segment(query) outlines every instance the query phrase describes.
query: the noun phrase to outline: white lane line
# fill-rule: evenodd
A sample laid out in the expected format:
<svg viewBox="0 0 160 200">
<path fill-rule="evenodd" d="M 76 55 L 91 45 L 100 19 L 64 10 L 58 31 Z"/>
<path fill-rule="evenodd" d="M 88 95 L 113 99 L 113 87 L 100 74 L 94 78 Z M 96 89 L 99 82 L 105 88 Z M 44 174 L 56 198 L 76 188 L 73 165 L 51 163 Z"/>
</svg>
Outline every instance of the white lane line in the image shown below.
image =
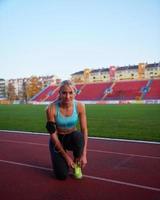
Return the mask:
<svg viewBox="0 0 160 200">
<path fill-rule="evenodd" d="M 102 140 L 107 141 L 107 140 L 111 141 L 126 142 L 137 143 L 152 144 L 158 144 L 159 146 L 160 142 L 150 141 L 137 140 L 127 139 L 110 138 L 102 137 L 90 137 L 89 135 L 89 139 Z M 45 136 L 49 136 L 49 134 L 48 133 L 32 132 L 22 131 L 6 130 L 0 130 L 0 132 L 7 133 L 11 133 L 24 134 L 39 135 Z"/>
<path fill-rule="evenodd" d="M 156 159 L 160 159 L 160 157 L 156 156 L 144 155 L 132 154 L 128 153 L 124 153 L 109 151 L 104 151 L 100 150 L 88 149 L 88 151 L 100 153 L 112 154 L 121 155 L 130 156 L 134 157 L 147 158 Z"/>
<path fill-rule="evenodd" d="M 21 166 L 32 168 L 40 169 L 43 170 L 52 171 L 52 169 L 50 168 L 43 167 L 29 164 L 25 163 L 23 163 L 12 161 L 4 160 L 0 160 L 0 162 L 10 164 Z"/>
<path fill-rule="evenodd" d="M 138 188 L 142 189 L 153 190 L 151 191 L 156 191 L 160 192 L 160 188 L 157 188 L 143 185 L 131 183 L 122 181 L 120 181 L 112 179 L 98 177 L 86 175 L 83 175 L 88 178 L 93 179 L 104 181 L 112 183 L 124 185 Z"/>
<path fill-rule="evenodd" d="M 6 142 L 10 143 L 23 144 L 33 145 L 44 146 L 49 146 L 47 144 L 39 143 L 30 142 L 22 141 L 8 140 L 0 140 L 0 142 L 4 142 L 8 143 Z"/>
<path fill-rule="evenodd" d="M 84 175 L 84 177 L 96 180 L 108 182 L 117 184 L 124 185 L 132 187 L 136 187 L 137 188 L 149 190 L 156 191 L 160 192 L 160 188 L 153 187 L 144 185 L 137 184 L 121 181 L 116 180 L 112 179 L 105 178 L 93 176 L 88 175 Z M 4 160 L 0 160 L 0 162 L 8 164 L 21 166 L 26 167 L 39 169 L 41 170 L 52 171 L 52 169 L 50 168 L 43 167 L 29 164 L 16 162 L 12 161 Z"/>
<path fill-rule="evenodd" d="M 99 153 L 112 154 L 127 156 L 135 157 L 144 158 L 156 159 L 160 159 L 160 157 L 156 156 L 144 155 L 133 154 L 127 153 L 115 152 L 111 151 L 107 151 L 92 149 L 88 149 L 88 151 L 93 152 Z M 46 144 L 38 143 L 28 142 L 22 141 L 6 140 L 0 140 L 0 142 L 6 142 L 10 143 L 23 144 L 33 145 L 42 146 L 47 146 L 45 147 L 49 146 Z"/>
</svg>

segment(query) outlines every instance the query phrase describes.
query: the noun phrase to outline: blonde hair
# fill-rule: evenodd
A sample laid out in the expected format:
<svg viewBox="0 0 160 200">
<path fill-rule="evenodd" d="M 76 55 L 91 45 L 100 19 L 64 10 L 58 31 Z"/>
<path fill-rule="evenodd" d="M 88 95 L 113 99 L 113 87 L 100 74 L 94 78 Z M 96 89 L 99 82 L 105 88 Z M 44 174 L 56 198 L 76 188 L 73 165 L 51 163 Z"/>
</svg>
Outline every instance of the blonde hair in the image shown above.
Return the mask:
<svg viewBox="0 0 160 200">
<path fill-rule="evenodd" d="M 73 83 L 69 80 L 65 80 L 63 81 L 62 81 L 59 88 L 59 92 L 61 92 L 61 91 L 64 86 L 68 86 L 72 88 L 73 89 L 75 94 L 77 93 L 77 90 Z"/>
</svg>

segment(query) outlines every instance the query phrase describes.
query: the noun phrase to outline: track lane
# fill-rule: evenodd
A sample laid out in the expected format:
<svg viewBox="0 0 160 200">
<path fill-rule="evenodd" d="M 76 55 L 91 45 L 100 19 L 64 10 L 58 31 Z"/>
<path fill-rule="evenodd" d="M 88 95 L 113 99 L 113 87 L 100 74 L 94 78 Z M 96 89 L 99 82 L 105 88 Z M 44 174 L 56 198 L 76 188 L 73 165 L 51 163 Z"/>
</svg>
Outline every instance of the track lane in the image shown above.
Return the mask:
<svg viewBox="0 0 160 200">
<path fill-rule="evenodd" d="M 137 156 L 124 155 L 127 154 L 123 152 L 121 147 L 122 155 L 118 155 L 117 148 L 115 150 L 110 143 L 108 148 L 108 143 L 102 141 L 102 150 L 101 149 L 100 140 L 96 146 L 96 148 L 100 148 L 100 151 L 107 151 L 105 152 L 107 153 L 91 151 L 88 152 L 89 160 L 88 167 L 86 168 L 84 173 L 93 181 L 99 181 L 90 177 L 98 177 L 105 178 L 107 183 L 102 187 L 106 189 L 111 185 L 115 183 L 116 191 L 118 187 L 124 188 L 124 192 L 127 187 L 129 191 L 135 190 L 137 188 L 136 193 L 140 193 L 141 196 L 146 196 L 146 200 L 149 196 L 145 194 L 148 193 L 148 190 L 151 192 L 151 196 L 160 197 L 158 192 L 143 188 L 143 185 L 147 187 L 156 188 L 159 183 L 160 177 L 155 173 L 158 169 L 155 167 L 160 166 L 158 161 L 160 160 L 156 159 L 157 153 L 157 144 L 152 156 L 150 151 L 150 157 L 154 157 L 156 158 L 151 158 L 153 161 L 146 165 L 145 162 L 148 158 L 139 157 L 138 159 L 142 160 L 142 162 L 137 161 Z M 23 136 L 25 134 L 14 134 L 13 138 L 12 135 L 8 134 L 9 138 L 0 134 L 0 139 L 4 141 L 0 142 L 0 158 L 6 160 L 10 160 L 15 159 L 16 162 L 25 163 L 37 166 L 41 166 L 45 168 L 51 168 L 50 164 L 50 160 L 48 148 L 48 136 L 36 136 L 31 137 L 27 135 Z M 148 166 L 146 172 L 139 170 L 135 171 L 136 168 L 140 168 Z M 90 139 L 89 148 L 95 148 L 95 140 L 93 146 Z M 153 169 L 150 176 L 148 173 L 152 166 Z M 111 150 L 110 147 L 112 147 L 112 153 L 107 150 Z M 142 182 L 138 183 L 139 179 L 143 180 Z M 129 187 L 129 183 L 134 185 Z M 128 153 L 134 153 L 132 150 Z M 1 162 L 0 166 L 5 164 Z M 140 185 L 141 187 L 136 187 L 136 185 Z M 155 178 L 154 179 L 153 183 L 151 178 Z M 102 164 L 100 167 L 98 163 Z M 140 175 L 142 172 L 142 178 Z M 8 139 L 8 143 L 6 146 L 7 141 Z M 132 147 L 130 150 L 134 148 Z M 96 171 L 98 168 L 98 172 Z M 141 192 L 139 191 L 141 188 Z M 155 174 L 154 176 L 153 171 Z"/>
<path fill-rule="evenodd" d="M 80 181 L 70 178 L 66 181 L 59 181 L 50 176 L 48 170 L 34 168 L 14 165 L 9 165 L 5 163 L 0 163 L 0 174 L 1 178 L 0 187 L 0 192 L 2 200 L 7 200 L 13 198 L 17 200 L 29 200 L 27 199 L 34 200 L 36 199 L 41 200 L 47 199 L 48 200 L 54 199 L 59 200 L 61 199 L 66 200 L 70 199 L 71 200 L 86 200 L 90 199 L 95 200 L 100 199 L 104 199 L 117 200 L 117 196 L 119 200 L 124 200 L 128 199 L 133 200 L 143 199 L 148 200 L 158 200 L 160 196 L 160 191 L 155 191 L 141 187 L 142 188 L 134 187 L 134 186 L 115 183 L 114 181 L 110 182 L 98 181 L 98 185 L 96 179 L 85 178 Z"/>
</svg>

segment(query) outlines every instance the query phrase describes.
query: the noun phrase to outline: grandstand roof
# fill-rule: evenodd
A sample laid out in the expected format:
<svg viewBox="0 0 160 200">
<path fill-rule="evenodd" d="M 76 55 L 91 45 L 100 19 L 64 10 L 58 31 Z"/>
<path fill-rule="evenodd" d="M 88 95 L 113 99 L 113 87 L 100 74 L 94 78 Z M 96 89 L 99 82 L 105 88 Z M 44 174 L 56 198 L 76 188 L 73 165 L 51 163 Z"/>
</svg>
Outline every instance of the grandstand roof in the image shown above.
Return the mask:
<svg viewBox="0 0 160 200">
<path fill-rule="evenodd" d="M 130 69 L 137 69 L 138 67 L 138 65 L 131 65 L 127 66 L 117 67 L 116 71 L 128 70 L 128 69 L 132 70 Z"/>
<path fill-rule="evenodd" d="M 160 66 L 160 62 L 158 63 L 147 64 L 146 68 L 152 68 Z"/>
<path fill-rule="evenodd" d="M 125 70 L 123 71 L 127 70 L 138 69 L 138 65 L 127 65 L 129 66 L 124 66 L 116 67 L 116 71 L 122 71 Z M 93 69 L 89 72 L 93 73 L 104 72 L 109 71 L 109 68 L 106 67 L 106 68 Z M 159 66 L 160 68 L 160 61 L 159 63 L 155 63 L 149 64 L 146 65 L 146 68 L 151 68 L 158 67 Z M 80 75 L 84 73 L 84 71 L 82 70 L 78 72 L 76 72 L 70 75 Z"/>
<path fill-rule="evenodd" d="M 91 73 L 95 73 L 102 72 L 109 71 L 109 68 L 101 68 L 97 69 L 93 69 L 89 72 Z M 76 72 L 70 75 L 80 75 L 84 73 L 84 71 L 78 71 L 80 72 Z"/>
<path fill-rule="evenodd" d="M 100 68 L 98 69 L 94 69 L 90 72 L 93 73 L 102 72 L 109 71 L 109 68 Z"/>
<path fill-rule="evenodd" d="M 84 73 L 84 71 L 78 71 L 80 72 L 76 72 L 70 75 L 79 75 Z"/>
</svg>

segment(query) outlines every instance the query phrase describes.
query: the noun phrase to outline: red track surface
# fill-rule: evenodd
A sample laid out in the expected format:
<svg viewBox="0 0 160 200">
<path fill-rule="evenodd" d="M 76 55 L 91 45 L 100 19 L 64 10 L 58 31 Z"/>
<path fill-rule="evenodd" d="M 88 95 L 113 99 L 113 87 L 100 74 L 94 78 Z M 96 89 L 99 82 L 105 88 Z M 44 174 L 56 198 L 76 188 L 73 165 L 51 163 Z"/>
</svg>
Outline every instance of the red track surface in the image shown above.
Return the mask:
<svg viewBox="0 0 160 200">
<path fill-rule="evenodd" d="M 3 200 L 8 200 L 12 199 L 19 200 L 95 200 L 143 200 L 160 200 L 160 144 L 155 144 L 105 140 L 89 139 L 88 152 L 88 164 L 84 170 L 84 178 L 81 180 L 76 180 L 71 177 L 64 181 L 56 180 L 51 171 L 51 165 L 48 147 L 48 136 L 28 134 L 12 133 L 7 133 L 0 131 L 0 198 Z"/>
</svg>

